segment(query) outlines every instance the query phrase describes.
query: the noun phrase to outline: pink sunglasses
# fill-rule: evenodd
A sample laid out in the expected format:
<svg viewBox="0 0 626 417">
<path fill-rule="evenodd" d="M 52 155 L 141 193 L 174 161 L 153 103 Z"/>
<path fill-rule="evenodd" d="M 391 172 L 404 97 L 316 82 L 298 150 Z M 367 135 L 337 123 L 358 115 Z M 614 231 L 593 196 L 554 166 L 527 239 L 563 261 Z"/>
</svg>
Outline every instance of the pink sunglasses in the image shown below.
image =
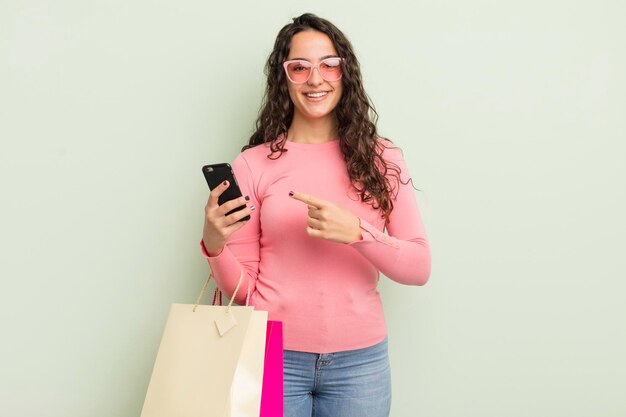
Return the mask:
<svg viewBox="0 0 626 417">
<path fill-rule="evenodd" d="M 337 81 L 342 78 L 343 73 L 341 64 L 345 59 L 338 57 L 331 57 L 322 60 L 317 64 L 312 64 L 311 62 L 304 60 L 289 60 L 284 62 L 283 66 L 287 76 L 290 81 L 295 84 L 300 84 L 308 82 L 315 68 L 323 79 L 328 82 L 332 82 Z"/>
</svg>

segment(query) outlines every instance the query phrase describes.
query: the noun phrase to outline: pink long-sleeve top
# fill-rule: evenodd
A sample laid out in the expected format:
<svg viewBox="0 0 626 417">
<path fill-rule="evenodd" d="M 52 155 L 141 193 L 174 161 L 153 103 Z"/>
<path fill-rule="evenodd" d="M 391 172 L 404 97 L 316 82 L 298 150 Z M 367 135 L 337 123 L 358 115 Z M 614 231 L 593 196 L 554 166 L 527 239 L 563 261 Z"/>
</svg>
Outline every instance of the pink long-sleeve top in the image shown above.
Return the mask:
<svg viewBox="0 0 626 417">
<path fill-rule="evenodd" d="M 269 159 L 269 145 L 261 145 L 245 150 L 233 161 L 233 169 L 243 194 L 250 196 L 250 203 L 257 208 L 246 225 L 231 236 L 222 252 L 210 257 L 202 247 L 203 254 L 208 260 L 218 286 L 227 294 L 232 294 L 243 272 L 244 281 L 234 301 L 244 303 L 248 283 L 251 291 L 250 302 L 256 309 L 269 311 L 269 319 L 283 321 L 285 349 L 318 353 L 327 353 L 364 348 L 382 341 L 387 333 L 381 300 L 377 288 L 380 271 L 389 278 L 402 284 L 423 285 L 428 279 L 430 272 L 430 252 L 407 169 L 399 149 L 384 140 L 384 159 L 394 163 L 401 169 L 402 184 L 392 178 L 391 183 L 399 187 L 387 228 L 379 210 L 360 201 L 356 192 L 351 186 L 338 140 L 319 144 L 285 143 L 286 152 L 277 159 Z M 308 211 L 306 204 L 289 197 L 289 191 L 301 192 L 338 204 L 360 218 L 363 239 L 346 245 L 307 236 L 306 232 Z"/>
</svg>

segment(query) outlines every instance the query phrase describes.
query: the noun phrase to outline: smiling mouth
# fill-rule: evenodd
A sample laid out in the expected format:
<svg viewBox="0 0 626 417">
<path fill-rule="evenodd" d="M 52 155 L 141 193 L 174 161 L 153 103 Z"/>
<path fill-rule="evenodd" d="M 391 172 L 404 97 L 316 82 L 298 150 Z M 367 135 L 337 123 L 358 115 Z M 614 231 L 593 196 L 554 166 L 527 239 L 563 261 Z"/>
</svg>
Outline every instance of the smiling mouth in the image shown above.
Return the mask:
<svg viewBox="0 0 626 417">
<path fill-rule="evenodd" d="M 305 97 L 306 96 L 310 98 L 320 98 L 325 96 L 329 93 L 327 92 L 315 92 L 313 93 L 305 93 Z"/>
</svg>

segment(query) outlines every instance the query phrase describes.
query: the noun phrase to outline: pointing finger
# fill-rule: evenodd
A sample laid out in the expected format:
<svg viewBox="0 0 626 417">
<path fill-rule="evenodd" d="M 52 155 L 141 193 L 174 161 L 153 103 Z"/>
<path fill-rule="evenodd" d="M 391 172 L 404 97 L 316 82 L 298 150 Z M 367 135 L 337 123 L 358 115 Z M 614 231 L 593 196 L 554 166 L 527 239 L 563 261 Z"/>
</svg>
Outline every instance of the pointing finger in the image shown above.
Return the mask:
<svg viewBox="0 0 626 417">
<path fill-rule="evenodd" d="M 290 191 L 289 194 L 291 197 L 308 205 L 319 209 L 324 207 L 327 201 L 306 194 Z"/>
</svg>

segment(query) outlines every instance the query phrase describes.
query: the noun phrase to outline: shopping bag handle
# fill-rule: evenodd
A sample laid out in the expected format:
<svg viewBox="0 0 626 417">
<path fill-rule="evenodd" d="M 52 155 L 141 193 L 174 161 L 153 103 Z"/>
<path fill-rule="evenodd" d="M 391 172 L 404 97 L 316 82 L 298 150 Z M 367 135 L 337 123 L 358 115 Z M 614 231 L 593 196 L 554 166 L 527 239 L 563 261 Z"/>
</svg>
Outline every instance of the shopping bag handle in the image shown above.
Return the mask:
<svg viewBox="0 0 626 417">
<path fill-rule="evenodd" d="M 197 298 L 193 308 L 193 312 L 195 312 L 197 307 L 199 304 L 208 286 L 210 281 L 214 274 L 211 272 L 208 277 L 203 286 Z M 244 275 L 241 269 L 239 280 L 227 307 L 227 312 L 230 312 L 231 307 L 239 289 L 243 279 Z M 248 281 L 246 300 L 245 306 L 249 306 L 250 289 L 250 285 Z M 214 298 L 213 304 L 215 301 L 215 296 Z M 221 296 L 220 298 L 220 305 L 221 303 Z"/>
</svg>

